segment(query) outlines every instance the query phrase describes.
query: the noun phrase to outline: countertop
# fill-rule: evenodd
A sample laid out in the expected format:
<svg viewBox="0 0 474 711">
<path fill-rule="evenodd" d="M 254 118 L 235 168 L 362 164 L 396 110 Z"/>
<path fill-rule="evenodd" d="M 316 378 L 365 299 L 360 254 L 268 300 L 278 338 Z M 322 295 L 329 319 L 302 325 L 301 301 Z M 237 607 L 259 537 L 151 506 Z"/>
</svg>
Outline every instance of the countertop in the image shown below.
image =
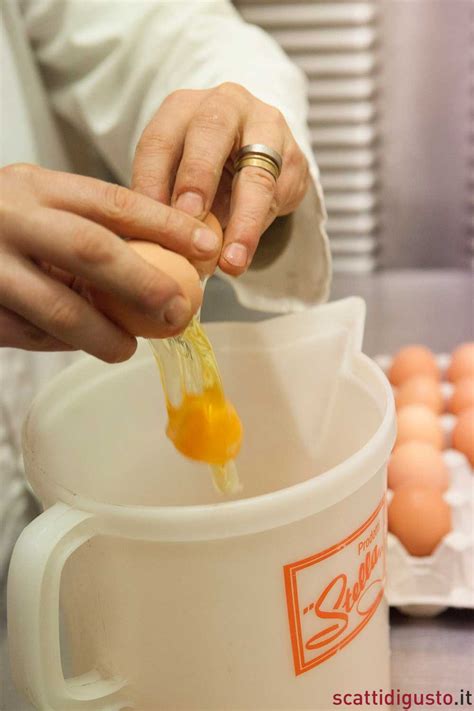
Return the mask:
<svg viewBox="0 0 474 711">
<path fill-rule="evenodd" d="M 361 295 L 367 302 L 367 314 L 364 350 L 370 355 L 393 352 L 403 345 L 412 342 L 423 343 L 437 352 L 449 352 L 459 342 L 473 339 L 473 283 L 471 274 L 458 271 L 415 271 L 383 272 L 372 275 L 335 275 L 331 299 L 336 299 L 351 295 Z M 474 689 L 474 610 L 451 610 L 435 618 L 413 618 L 404 616 L 395 610 L 391 610 L 392 687 L 405 693 L 437 692 L 457 694 L 460 689 Z M 266 314 L 245 310 L 236 303 L 229 286 L 216 280 L 210 280 L 202 320 L 258 320 Z M 0 629 L 0 711 L 29 711 L 33 708 L 21 699 L 14 690 L 8 670 L 5 621 L 2 616 Z"/>
</svg>

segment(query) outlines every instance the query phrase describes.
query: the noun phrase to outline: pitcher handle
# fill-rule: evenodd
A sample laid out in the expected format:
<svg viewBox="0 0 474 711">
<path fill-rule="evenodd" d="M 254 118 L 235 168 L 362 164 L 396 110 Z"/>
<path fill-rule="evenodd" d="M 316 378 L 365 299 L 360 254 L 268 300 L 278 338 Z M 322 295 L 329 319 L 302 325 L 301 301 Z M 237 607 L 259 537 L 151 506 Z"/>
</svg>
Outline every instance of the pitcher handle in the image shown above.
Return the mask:
<svg viewBox="0 0 474 711">
<path fill-rule="evenodd" d="M 27 526 L 18 539 L 11 560 L 8 583 L 8 627 L 11 665 L 15 683 L 37 708 L 47 711 L 93 710 L 102 711 L 117 711 L 127 705 L 120 693 L 126 682 L 117 678 L 104 679 L 97 670 L 66 680 L 62 670 L 59 630 L 59 600 L 61 573 L 68 558 L 79 547 L 99 532 L 97 519 L 91 514 L 74 509 L 63 503 L 56 503 Z"/>
</svg>

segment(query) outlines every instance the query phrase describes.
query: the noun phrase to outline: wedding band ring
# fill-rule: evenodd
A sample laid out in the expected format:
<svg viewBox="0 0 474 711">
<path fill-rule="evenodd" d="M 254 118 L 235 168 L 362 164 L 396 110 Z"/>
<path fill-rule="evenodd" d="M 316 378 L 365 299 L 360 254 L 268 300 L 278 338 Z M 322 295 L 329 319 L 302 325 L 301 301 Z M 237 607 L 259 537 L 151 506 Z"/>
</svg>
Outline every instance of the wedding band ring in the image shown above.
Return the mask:
<svg viewBox="0 0 474 711">
<path fill-rule="evenodd" d="M 282 157 L 277 151 L 264 144 L 248 144 L 240 149 L 236 157 L 236 161 L 239 161 L 241 158 L 250 154 L 260 156 L 273 161 L 281 172 L 282 165 Z"/>
<path fill-rule="evenodd" d="M 236 157 L 234 164 L 235 173 L 248 166 L 254 167 L 258 167 L 268 172 L 277 180 L 280 174 L 282 165 L 282 158 L 280 154 L 270 147 L 263 144 L 249 144 L 240 149 Z"/>
<path fill-rule="evenodd" d="M 273 161 L 268 160 L 263 158 L 260 156 L 247 155 L 235 164 L 235 173 L 239 172 L 242 168 L 247 167 L 257 167 L 262 169 L 270 173 L 276 181 L 279 176 L 279 170 Z"/>
</svg>

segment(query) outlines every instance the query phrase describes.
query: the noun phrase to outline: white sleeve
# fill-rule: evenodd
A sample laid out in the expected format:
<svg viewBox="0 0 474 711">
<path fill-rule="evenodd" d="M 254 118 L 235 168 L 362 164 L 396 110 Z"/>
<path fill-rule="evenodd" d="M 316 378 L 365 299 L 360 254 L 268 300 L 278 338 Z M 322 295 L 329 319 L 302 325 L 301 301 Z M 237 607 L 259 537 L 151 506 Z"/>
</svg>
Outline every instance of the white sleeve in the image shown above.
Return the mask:
<svg viewBox="0 0 474 711">
<path fill-rule="evenodd" d="M 288 310 L 324 300 L 327 296 L 330 277 L 330 257 L 324 226 L 326 217 L 317 167 L 310 146 L 306 124 L 307 109 L 305 77 L 274 41 L 260 29 L 244 22 L 228 0 L 188 0 L 182 3 L 162 0 L 60 0 L 20 0 L 26 28 L 55 109 L 92 141 L 108 165 L 122 182 L 128 184 L 135 146 L 146 124 L 168 94 L 179 88 L 209 88 L 225 81 L 238 82 L 260 99 L 279 108 L 285 116 L 296 139 L 308 159 L 315 188 L 311 193 L 313 216 L 303 232 L 292 238 L 271 265 L 232 281 L 240 300 L 250 307 L 257 307 L 255 298 L 263 298 L 259 305 L 271 310 Z M 294 271 L 301 268 L 296 291 Z"/>
</svg>

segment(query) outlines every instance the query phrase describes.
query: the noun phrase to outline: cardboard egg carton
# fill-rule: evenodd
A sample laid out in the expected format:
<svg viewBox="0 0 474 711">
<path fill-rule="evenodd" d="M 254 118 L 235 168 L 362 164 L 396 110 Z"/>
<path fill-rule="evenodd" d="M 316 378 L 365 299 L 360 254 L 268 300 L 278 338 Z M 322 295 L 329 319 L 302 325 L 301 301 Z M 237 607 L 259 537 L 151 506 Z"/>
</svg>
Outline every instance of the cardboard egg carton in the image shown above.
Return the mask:
<svg viewBox="0 0 474 711">
<path fill-rule="evenodd" d="M 474 474 L 466 457 L 460 452 L 452 448 L 452 434 L 456 421 L 456 416 L 444 412 L 440 417 L 445 437 L 445 447 L 443 455 L 450 474 L 450 487 L 444 495 L 452 510 L 452 531 L 445 536 L 431 556 L 425 557 L 411 556 L 395 535 L 388 533 L 388 566 L 387 597 L 390 604 L 406 614 L 417 616 L 432 616 L 440 613 L 449 607 L 474 608 Z M 436 357 L 442 373 L 446 372 L 450 359 L 450 355 L 442 354 Z M 385 372 L 390 368 L 392 356 L 380 356 L 375 359 Z M 453 390 L 452 383 L 442 381 L 441 388 L 447 404 Z M 392 497 L 389 490 L 388 501 Z"/>
</svg>

